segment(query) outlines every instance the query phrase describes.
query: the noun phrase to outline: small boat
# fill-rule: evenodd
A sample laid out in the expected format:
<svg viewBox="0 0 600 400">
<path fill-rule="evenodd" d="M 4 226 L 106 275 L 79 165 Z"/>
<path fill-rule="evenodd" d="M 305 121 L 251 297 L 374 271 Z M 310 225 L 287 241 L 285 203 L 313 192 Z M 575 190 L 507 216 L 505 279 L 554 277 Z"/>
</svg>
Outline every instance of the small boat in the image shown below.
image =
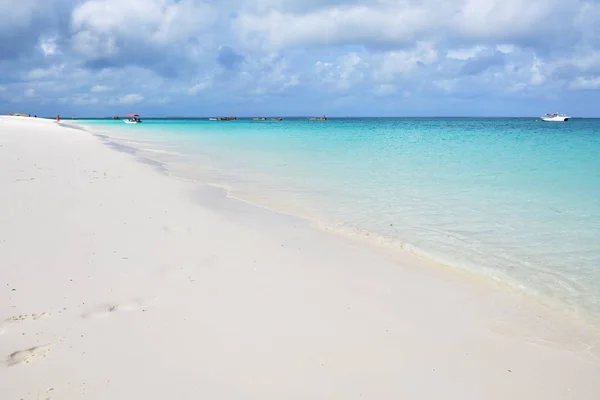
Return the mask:
<svg viewBox="0 0 600 400">
<path fill-rule="evenodd" d="M 540 117 L 542 121 L 549 122 L 565 122 L 569 120 L 570 118 L 571 117 L 565 114 L 553 113 L 548 113 L 541 117 Z"/>
<path fill-rule="evenodd" d="M 213 121 L 217 121 L 217 118 L 208 118 L 208 120 Z"/>
<path fill-rule="evenodd" d="M 129 118 L 123 120 L 124 123 L 132 124 L 135 123 L 142 123 L 142 120 L 141 120 L 139 115 L 137 114 L 129 114 L 125 115 Z"/>
<path fill-rule="evenodd" d="M 327 120 L 327 118 L 325 115 L 322 117 L 312 117 L 308 118 L 309 120 L 316 121 L 322 121 Z"/>
<path fill-rule="evenodd" d="M 276 121 L 281 121 L 284 119 L 280 117 L 276 117 L 278 118 L 271 118 L 271 120 Z"/>
<path fill-rule="evenodd" d="M 237 117 L 217 117 L 217 120 L 222 121 L 226 121 L 237 120 Z"/>
<path fill-rule="evenodd" d="M 264 117 L 256 117 L 258 118 L 253 118 L 253 120 L 258 121 L 266 121 L 266 118 Z"/>
</svg>

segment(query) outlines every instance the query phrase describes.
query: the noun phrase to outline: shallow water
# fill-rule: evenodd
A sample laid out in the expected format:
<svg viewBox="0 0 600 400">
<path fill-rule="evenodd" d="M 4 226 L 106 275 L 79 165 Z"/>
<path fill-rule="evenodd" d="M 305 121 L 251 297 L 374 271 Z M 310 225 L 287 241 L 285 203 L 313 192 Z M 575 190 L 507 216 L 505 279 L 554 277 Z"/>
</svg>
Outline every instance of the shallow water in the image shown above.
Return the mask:
<svg viewBox="0 0 600 400">
<path fill-rule="evenodd" d="M 119 142 L 138 148 L 145 157 L 164 162 L 170 173 L 227 187 L 234 196 L 282 211 L 310 218 L 319 226 L 411 251 L 441 263 L 481 273 L 596 317 L 600 315 L 600 119 L 575 119 L 565 123 L 545 123 L 529 119 L 336 119 L 325 121 L 298 119 L 271 121 L 146 120 L 143 124 L 126 125 L 118 121 L 78 121 L 108 133 Z"/>
</svg>

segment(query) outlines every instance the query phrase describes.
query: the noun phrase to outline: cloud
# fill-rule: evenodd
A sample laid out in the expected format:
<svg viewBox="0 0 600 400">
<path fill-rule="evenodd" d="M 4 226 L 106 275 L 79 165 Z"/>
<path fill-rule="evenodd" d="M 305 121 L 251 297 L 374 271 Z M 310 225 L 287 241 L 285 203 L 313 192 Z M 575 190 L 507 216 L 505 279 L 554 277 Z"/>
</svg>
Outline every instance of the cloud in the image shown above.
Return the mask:
<svg viewBox="0 0 600 400">
<path fill-rule="evenodd" d="M 237 18 L 236 29 L 240 38 L 249 44 L 279 49 L 291 46 L 363 45 L 372 47 L 389 46 L 404 46 L 417 40 L 430 41 L 442 38 L 470 42 L 499 42 L 523 45 L 546 43 L 551 48 L 553 41 L 572 42 L 581 36 L 581 28 L 578 24 L 581 6 L 593 3 L 584 1 L 573 1 L 574 5 L 569 7 L 557 0 L 456 0 L 441 3 L 433 0 L 409 1 L 369 0 L 371 1 L 331 2 L 311 9 L 284 7 L 266 12 L 264 8 L 253 12 L 248 10 Z"/>
<path fill-rule="evenodd" d="M 22 106 L 51 112 L 58 98 L 62 109 L 77 115 L 96 113 L 113 116 L 120 104 L 139 104 L 141 111 L 183 115 L 213 110 L 215 114 L 253 107 L 298 113 L 332 107 L 346 114 L 383 110 L 392 102 L 402 102 L 405 113 L 445 104 L 461 104 L 470 111 L 488 101 L 508 107 L 526 101 L 523 110 L 535 108 L 530 99 L 578 103 L 564 108 L 598 111 L 592 107 L 600 98 L 597 79 L 600 75 L 600 3 L 593 0 L 451 0 L 441 3 L 431 0 L 229 0 L 20 0 L 17 6 L 7 0 L 0 0 L 0 14 L 11 17 L 0 19 L 0 113 L 11 108 L 9 101 L 18 101 Z"/>
<path fill-rule="evenodd" d="M 329 85 L 341 90 L 345 90 L 362 81 L 365 77 L 365 73 L 369 66 L 357 52 L 352 52 L 339 57 L 334 64 L 329 62 L 317 61 L 314 67 L 317 77 L 322 84 Z"/>
<path fill-rule="evenodd" d="M 118 103 L 130 105 L 139 103 L 143 101 L 145 97 L 139 94 L 126 94 L 128 95 L 123 96 L 118 99 Z"/>
<path fill-rule="evenodd" d="M 93 93 L 100 93 L 110 91 L 111 89 L 110 87 L 103 85 L 95 85 L 89 90 Z"/>
<path fill-rule="evenodd" d="M 62 64 L 60 65 L 55 65 L 48 68 L 37 68 L 32 70 L 27 74 L 26 79 L 29 80 L 40 80 L 52 78 L 57 78 L 61 77 L 66 65 Z"/>
<path fill-rule="evenodd" d="M 420 69 L 424 69 L 434 64 L 438 59 L 438 53 L 433 44 L 428 42 L 418 42 L 415 47 L 405 50 L 397 50 L 385 52 L 382 57 L 377 71 L 375 71 L 376 80 L 380 81 L 391 82 L 395 81 L 399 78 L 405 78 Z"/>
<path fill-rule="evenodd" d="M 40 42 L 40 48 L 44 56 L 51 56 L 56 54 L 58 50 L 57 49 L 57 38 L 55 37 L 49 37 L 51 38 L 42 39 Z"/>
<path fill-rule="evenodd" d="M 446 79 L 444 80 L 439 80 L 434 82 L 435 87 L 436 86 L 443 91 L 450 93 L 455 91 L 457 86 L 458 80 L 456 79 Z"/>
<path fill-rule="evenodd" d="M 25 96 L 28 97 L 34 97 L 35 95 L 35 89 L 31 88 L 28 88 L 24 93 Z"/>
<path fill-rule="evenodd" d="M 401 7 L 397 9 L 371 7 L 364 5 L 351 4 L 337 6 L 316 11 L 298 14 L 273 10 L 266 14 L 257 14 L 247 13 L 238 18 L 236 26 L 239 37 L 248 44 L 273 48 L 281 48 L 290 46 L 335 45 L 365 43 L 409 43 L 420 33 L 425 30 L 430 17 L 422 7 Z"/>
<path fill-rule="evenodd" d="M 234 51 L 235 50 L 228 46 L 221 46 L 218 52 L 217 58 L 217 62 L 226 69 L 231 69 L 240 64 L 244 59 L 244 57 Z"/>
<path fill-rule="evenodd" d="M 389 84 L 378 84 L 373 90 L 374 94 L 378 96 L 383 97 L 394 95 L 398 90 L 398 89 L 395 85 Z"/>
<path fill-rule="evenodd" d="M 69 40 L 71 47 L 77 55 L 85 60 L 90 68 L 99 69 L 130 65 L 147 66 L 164 75 L 178 75 L 180 71 L 191 67 L 205 52 L 204 44 L 212 40 L 207 32 L 213 24 L 215 13 L 209 3 L 192 0 L 90 0 L 73 9 L 70 27 L 71 35 Z"/>
<path fill-rule="evenodd" d="M 206 90 L 210 87 L 212 83 L 210 79 L 206 79 L 206 80 L 197 83 L 187 89 L 187 93 L 192 96 L 193 96 L 202 91 Z"/>
<path fill-rule="evenodd" d="M 600 76 L 596 76 L 598 77 L 593 77 L 589 78 L 585 77 L 577 77 L 574 81 L 570 83 L 569 88 L 577 90 L 595 90 L 600 89 Z"/>
<path fill-rule="evenodd" d="M 451 49 L 447 50 L 446 57 L 453 59 L 465 61 L 475 57 L 480 53 L 486 50 L 488 48 L 485 46 L 477 45 L 466 48 Z"/>
<path fill-rule="evenodd" d="M 86 94 L 78 94 L 74 96 L 70 99 L 64 102 L 71 102 L 76 105 L 95 105 L 100 103 L 100 99 L 96 97 L 90 96 Z"/>
<path fill-rule="evenodd" d="M 481 54 L 482 51 L 466 60 L 466 62 L 462 65 L 461 72 L 466 75 L 473 75 L 478 74 L 490 68 L 504 65 L 505 61 L 504 53 L 497 51 Z"/>
</svg>

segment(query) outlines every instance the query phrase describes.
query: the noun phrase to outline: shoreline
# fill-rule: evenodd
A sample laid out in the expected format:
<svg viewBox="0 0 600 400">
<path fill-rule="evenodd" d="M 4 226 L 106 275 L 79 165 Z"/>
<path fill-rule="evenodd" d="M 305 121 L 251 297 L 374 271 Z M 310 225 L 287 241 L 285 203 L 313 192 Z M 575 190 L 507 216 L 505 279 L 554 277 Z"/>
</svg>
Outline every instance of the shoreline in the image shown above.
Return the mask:
<svg viewBox="0 0 600 400">
<path fill-rule="evenodd" d="M 0 306 L 4 332 L 0 337 L 0 349 L 8 359 L 0 369 L 0 392 L 19 398 L 40 395 L 52 388 L 52 395 L 61 398 L 186 398 L 203 397 L 284 398 L 442 398 L 593 398 L 600 393 L 600 353 L 588 332 L 570 332 L 555 315 L 544 315 L 538 307 L 492 285 L 479 285 L 452 271 L 444 271 L 421 260 L 405 258 L 313 228 L 298 218 L 264 209 L 227 196 L 223 192 L 157 172 L 155 166 L 135 162 L 130 153 L 114 151 L 86 131 L 69 130 L 52 122 L 29 124 L 0 118 L 1 183 L 12 190 L 0 201 L 3 223 L 0 229 L 0 262 L 11 267 L 0 270 L 0 277 L 9 284 L 3 290 L 9 302 Z"/>
<path fill-rule="evenodd" d="M 259 198 L 240 188 L 235 188 L 204 175 L 200 177 L 187 171 L 169 168 L 172 160 L 160 158 L 163 150 L 139 148 L 134 144 L 141 143 L 159 147 L 165 143 L 146 142 L 147 138 L 138 143 L 136 138 L 125 136 L 118 136 L 122 127 L 118 124 L 114 127 L 87 125 L 83 121 L 70 125 L 77 129 L 82 129 L 103 140 L 109 146 L 136 156 L 139 161 L 148 163 L 171 176 L 200 185 L 204 185 L 223 191 L 225 196 L 269 211 L 297 218 L 306 222 L 313 228 L 367 245 L 377 250 L 396 254 L 400 261 L 421 260 L 437 269 L 453 271 L 469 280 L 479 281 L 490 286 L 497 286 L 510 291 L 516 296 L 525 298 L 545 309 L 577 324 L 600 332 L 600 314 L 595 310 L 579 307 L 561 298 L 551 297 L 548 293 L 540 292 L 539 288 L 527 286 L 513 277 L 502 272 L 472 264 L 465 265 L 446 259 L 443 254 L 434 254 L 407 241 L 396 237 L 390 237 L 378 232 L 372 231 L 349 224 L 306 212 L 298 206 L 285 206 L 280 202 L 267 200 L 263 197 Z M 183 165 L 192 162 L 190 155 L 176 154 L 184 158 Z M 203 163 L 193 171 L 208 167 Z M 181 164 L 181 159 L 175 162 Z"/>
</svg>

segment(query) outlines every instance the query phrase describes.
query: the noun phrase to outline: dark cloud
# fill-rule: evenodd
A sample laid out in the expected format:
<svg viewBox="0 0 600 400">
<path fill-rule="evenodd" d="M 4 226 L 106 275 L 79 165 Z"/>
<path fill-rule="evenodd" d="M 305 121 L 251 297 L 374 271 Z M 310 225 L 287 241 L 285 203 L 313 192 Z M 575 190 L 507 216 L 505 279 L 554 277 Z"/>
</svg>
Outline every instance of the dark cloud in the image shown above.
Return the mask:
<svg viewBox="0 0 600 400">
<path fill-rule="evenodd" d="M 475 75 L 487 70 L 490 68 L 498 66 L 503 66 L 505 62 L 505 54 L 498 51 L 496 51 L 491 54 L 486 54 L 471 58 L 464 63 L 461 68 L 461 73 L 464 75 Z"/>
<path fill-rule="evenodd" d="M 343 93 L 345 106 L 361 111 L 361 102 L 371 102 L 375 110 L 390 99 L 410 106 L 409 98 L 444 100 L 445 96 L 476 101 L 543 96 L 565 97 L 579 88 L 595 86 L 600 75 L 600 24 L 600 6 L 597 1 L 579 0 L 494 0 L 437 2 L 433 0 L 398 2 L 386 0 L 264 0 L 255 3 L 237 0 L 21 0 L 16 3 L 0 0 L 0 113 L 20 104 L 30 106 L 55 105 L 58 98 L 62 107 L 73 106 L 73 111 L 83 115 L 85 110 L 108 110 L 124 99 L 140 99 L 139 109 L 190 107 L 196 109 L 204 94 L 223 105 L 257 103 L 282 108 L 280 101 L 294 99 L 294 108 L 314 103 L 331 104 Z M 449 51 L 462 54 L 448 57 Z"/>
<path fill-rule="evenodd" d="M 245 59 L 241 54 L 236 53 L 234 49 L 228 46 L 222 46 L 219 50 L 218 55 L 216 59 L 219 65 L 223 66 L 225 69 L 230 70 L 234 68 L 241 63 Z"/>
<path fill-rule="evenodd" d="M 35 0 L 25 0 L 21 2 L 6 2 L 6 5 L 0 5 L 0 60 L 8 60 L 29 55 L 37 50 L 37 46 L 40 40 L 47 36 L 63 37 L 68 29 L 68 23 L 74 0 L 49 0 L 45 1 Z"/>
</svg>

